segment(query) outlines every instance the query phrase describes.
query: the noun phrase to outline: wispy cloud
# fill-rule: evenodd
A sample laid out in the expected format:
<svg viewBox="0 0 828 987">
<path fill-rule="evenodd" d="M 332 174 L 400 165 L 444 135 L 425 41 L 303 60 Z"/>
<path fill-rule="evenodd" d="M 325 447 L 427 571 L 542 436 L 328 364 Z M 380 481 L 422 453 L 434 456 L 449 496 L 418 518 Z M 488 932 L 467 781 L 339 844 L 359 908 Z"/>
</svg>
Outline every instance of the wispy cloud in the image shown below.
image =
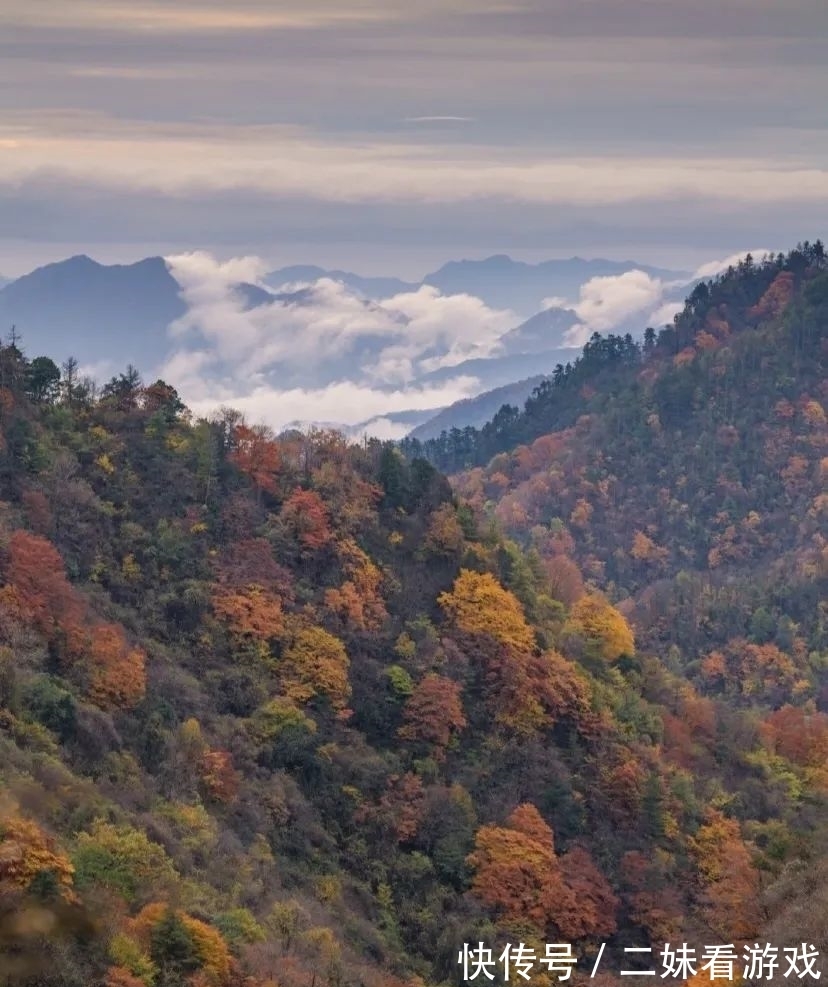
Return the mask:
<svg viewBox="0 0 828 987">
<path fill-rule="evenodd" d="M 379 21 L 399 16 L 399 12 L 384 12 L 379 4 L 357 3 L 329 4 L 320 2 L 299 4 L 274 3 L 265 8 L 259 4 L 241 2 L 219 7 L 205 2 L 177 2 L 173 5 L 145 0 L 130 4 L 111 3 L 100 0 L 77 0 L 69 6 L 62 3 L 47 2 L 36 5 L 11 1 L 0 10 L 0 24 L 25 25 L 29 24 L 41 27 L 69 27 L 86 24 L 99 30 L 104 28 L 128 31 L 144 31 L 177 33 L 253 31 L 264 29 L 283 30 L 317 28 L 346 23 Z"/>
<path fill-rule="evenodd" d="M 3 102 L 0 157 L 0 204 L 4 237 L 17 236 L 22 246 L 88 240 L 89 247 L 117 239 L 153 239 L 167 253 L 194 243 L 237 251 L 312 244 L 303 259 L 316 262 L 328 244 L 342 245 L 332 264 L 344 266 L 358 249 L 369 263 L 438 243 L 437 258 L 487 249 L 605 252 L 661 263 L 660 249 L 693 249 L 681 263 L 692 266 L 711 244 L 721 257 L 742 243 L 779 238 L 781 250 L 801 236 L 816 236 L 828 217 L 828 136 L 822 104 L 826 61 L 825 0 L 737 0 L 705 5 L 704 17 L 682 0 L 231 0 L 0 0 L 0 89 L 14 95 Z"/>
<path fill-rule="evenodd" d="M 701 265 L 694 274 L 694 278 L 699 279 L 706 279 L 713 278 L 727 270 L 732 266 L 736 266 L 750 254 L 755 260 L 759 260 L 771 252 L 766 249 L 758 249 L 749 251 L 740 251 L 720 260 L 714 260 Z"/>
<path fill-rule="evenodd" d="M 422 116 L 411 116 L 404 118 L 405 122 L 410 123 L 420 123 L 424 124 L 433 123 L 459 123 L 474 122 L 474 117 L 458 115 L 426 115 Z"/>
<path fill-rule="evenodd" d="M 671 324 L 673 320 L 684 308 L 684 302 L 666 302 L 658 307 L 650 316 L 647 322 L 648 325 L 659 328 Z"/>
<path fill-rule="evenodd" d="M 319 201 L 343 203 L 421 203 L 434 205 L 482 200 L 517 203 L 601 205 L 695 199 L 736 203 L 828 203 L 828 167 L 802 164 L 783 167 L 769 158 L 551 157 L 542 152 L 516 151 L 481 145 L 433 144 L 383 140 L 365 142 L 324 140 L 296 127 L 138 124 L 78 116 L 71 131 L 39 128 L 35 120 L 0 126 L 0 184 L 16 184 L 30 178 L 95 182 L 104 188 L 143 193 L 186 194 L 240 190 L 282 198 L 304 197 Z"/>
</svg>

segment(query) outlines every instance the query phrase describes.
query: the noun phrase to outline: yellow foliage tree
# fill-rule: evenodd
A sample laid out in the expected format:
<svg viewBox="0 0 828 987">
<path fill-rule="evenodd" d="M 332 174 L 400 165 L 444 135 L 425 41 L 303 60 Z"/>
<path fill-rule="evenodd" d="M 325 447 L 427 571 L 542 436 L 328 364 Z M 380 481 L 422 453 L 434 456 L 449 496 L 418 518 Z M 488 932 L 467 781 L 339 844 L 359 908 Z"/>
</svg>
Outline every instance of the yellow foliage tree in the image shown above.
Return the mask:
<svg viewBox="0 0 828 987">
<path fill-rule="evenodd" d="M 427 553 L 433 555 L 452 556 L 461 551 L 465 541 L 465 537 L 455 509 L 452 504 L 446 503 L 433 512 L 425 537 L 424 548 Z"/>
<path fill-rule="evenodd" d="M 441 594 L 437 601 L 455 628 L 465 634 L 490 636 L 502 644 L 520 651 L 531 651 L 535 646 L 534 633 L 526 620 L 521 604 L 511 592 L 503 588 L 493 575 L 462 569 L 451 591 Z"/>
<path fill-rule="evenodd" d="M 612 662 L 618 660 L 621 656 L 633 654 L 635 649 L 634 638 L 631 628 L 622 614 L 604 599 L 596 595 L 587 595 L 578 600 L 572 607 L 566 629 L 581 636 L 605 661 Z"/>
<path fill-rule="evenodd" d="M 0 889 L 5 887 L 26 891 L 39 875 L 49 875 L 60 895 L 67 901 L 75 901 L 73 889 L 74 868 L 68 859 L 56 849 L 55 841 L 33 821 L 24 818 L 13 812 L 0 818 Z"/>
<path fill-rule="evenodd" d="M 202 972 L 208 978 L 208 982 L 219 984 L 226 982 L 230 972 L 230 954 L 227 944 L 219 931 L 213 927 L 185 913 L 180 913 L 182 923 L 194 942 L 200 959 L 202 963 Z"/>
<path fill-rule="evenodd" d="M 347 539 L 339 546 L 339 554 L 343 561 L 343 568 L 347 578 L 341 587 L 328 589 L 325 594 L 325 605 L 336 614 L 347 628 L 353 631 L 368 632 L 379 629 L 388 616 L 381 593 L 383 576 L 380 570 L 352 539 Z"/>
<path fill-rule="evenodd" d="M 226 942 L 218 930 L 182 911 L 175 910 L 173 914 L 186 931 L 195 948 L 200 966 L 199 972 L 206 983 L 219 987 L 228 981 L 231 970 L 231 962 L 229 950 Z M 153 933 L 163 920 L 170 917 L 171 908 L 166 902 L 154 902 L 144 907 L 129 924 L 128 930 L 144 949 L 148 949 L 152 941 Z"/>
<path fill-rule="evenodd" d="M 297 702 L 306 702 L 318 694 L 326 696 L 334 709 L 341 710 L 345 707 L 351 691 L 348 679 L 349 661 L 345 647 L 341 640 L 320 627 L 314 626 L 300 629 L 285 652 L 282 667 L 282 680 L 286 696 Z"/>
</svg>

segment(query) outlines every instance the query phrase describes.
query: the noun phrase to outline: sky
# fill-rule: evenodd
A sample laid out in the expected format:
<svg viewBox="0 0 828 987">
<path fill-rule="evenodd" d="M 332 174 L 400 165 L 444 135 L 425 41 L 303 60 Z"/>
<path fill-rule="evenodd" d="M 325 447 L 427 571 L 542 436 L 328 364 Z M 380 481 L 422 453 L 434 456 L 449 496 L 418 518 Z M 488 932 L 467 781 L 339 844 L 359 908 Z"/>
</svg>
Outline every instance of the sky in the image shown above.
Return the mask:
<svg viewBox="0 0 828 987">
<path fill-rule="evenodd" d="M 559 256 L 606 256 L 688 268 L 760 243 L 779 250 L 826 234 L 828 210 L 828 4 L 823 0 L 406 0 L 135 0 L 4 0 L 0 5 L 0 273 L 17 276 L 37 264 L 83 251 L 107 263 L 205 249 L 221 260 L 252 253 L 270 264 L 311 263 L 416 279 L 448 259 L 504 252 L 530 260 Z"/>
</svg>

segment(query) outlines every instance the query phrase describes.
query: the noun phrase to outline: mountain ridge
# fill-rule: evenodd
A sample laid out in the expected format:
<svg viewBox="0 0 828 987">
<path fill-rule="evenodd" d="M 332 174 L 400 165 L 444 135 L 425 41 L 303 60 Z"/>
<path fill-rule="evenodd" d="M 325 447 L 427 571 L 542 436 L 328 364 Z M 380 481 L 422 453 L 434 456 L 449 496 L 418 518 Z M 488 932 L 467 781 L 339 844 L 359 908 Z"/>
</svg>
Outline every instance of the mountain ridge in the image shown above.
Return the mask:
<svg viewBox="0 0 828 987">
<path fill-rule="evenodd" d="M 306 325 L 314 330 L 314 305 L 322 307 L 317 331 L 328 334 L 337 324 L 336 304 L 352 304 L 328 289 L 305 287 L 285 293 L 259 283 L 228 286 L 219 267 L 212 274 L 195 266 L 184 277 L 215 279 L 182 289 L 166 259 L 154 256 L 131 264 L 104 265 L 82 254 L 37 269 L 0 289 L 0 322 L 24 339 L 27 349 L 56 354 L 60 362 L 73 355 L 84 371 L 104 380 L 130 363 L 148 371 L 158 368 L 174 353 L 171 373 L 180 373 L 190 351 L 211 346 L 228 316 L 217 308 L 223 304 L 232 309 L 240 297 L 244 313 L 280 303 L 285 310 L 251 319 L 250 333 L 259 333 L 269 324 L 275 334 L 283 333 L 282 326 Z M 432 300 L 413 297 L 421 286 L 395 279 L 367 279 L 345 272 L 302 266 L 284 269 L 271 278 L 290 287 L 308 276 L 342 277 L 364 305 L 366 332 L 360 334 L 356 309 L 343 332 L 342 345 L 335 361 L 294 363 L 284 359 L 258 371 L 263 384 L 293 388 L 322 388 L 336 381 L 364 382 L 364 368 L 379 361 L 383 343 L 374 326 L 389 322 L 388 333 L 399 332 L 402 343 L 409 318 L 421 318 L 423 306 Z M 411 381 L 416 385 L 438 384 L 458 376 L 474 377 L 481 392 L 551 370 L 562 359 L 567 330 L 578 321 L 574 313 L 548 309 L 519 324 L 519 316 L 489 357 L 450 361 L 452 365 L 430 371 L 417 368 Z M 446 265 L 434 274 L 437 282 L 447 271 L 452 282 L 443 288 L 467 294 L 481 291 L 483 304 L 496 302 L 489 289 L 516 273 L 536 280 L 546 270 L 581 271 L 579 279 L 597 270 L 617 270 L 619 262 L 568 260 L 530 266 L 499 255 L 483 261 L 464 261 Z M 452 331 L 463 332 L 463 325 L 452 326 L 451 319 L 489 319 L 505 327 L 504 315 L 461 304 L 444 307 L 446 324 L 429 359 L 448 353 Z M 202 389 L 223 388 L 233 372 L 225 354 L 204 361 Z M 372 290 L 399 291 L 410 297 L 399 303 L 411 315 L 395 315 L 363 292 Z M 172 337 L 169 326 L 183 327 L 188 312 L 187 291 L 191 291 L 195 323 Z M 546 279 L 544 292 L 562 290 L 560 282 Z M 472 272 L 466 282 L 458 283 L 457 270 Z M 501 270 L 500 282 L 489 277 L 494 269 Z M 200 323 L 215 320 L 206 330 Z"/>
</svg>

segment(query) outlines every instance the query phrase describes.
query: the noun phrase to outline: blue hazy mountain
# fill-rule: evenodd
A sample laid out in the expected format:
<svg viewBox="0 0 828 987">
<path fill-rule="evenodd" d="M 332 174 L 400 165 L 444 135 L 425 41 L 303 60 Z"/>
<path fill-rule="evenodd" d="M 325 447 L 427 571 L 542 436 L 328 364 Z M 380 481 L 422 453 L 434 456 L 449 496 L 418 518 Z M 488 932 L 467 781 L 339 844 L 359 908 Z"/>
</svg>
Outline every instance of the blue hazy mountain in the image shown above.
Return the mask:
<svg viewBox="0 0 828 987">
<path fill-rule="evenodd" d="M 529 318 L 542 310 L 544 299 L 561 296 L 571 302 L 577 300 L 581 285 L 593 277 L 617 275 L 636 269 L 667 281 L 688 281 L 689 273 L 627 261 L 573 258 L 547 261 L 535 264 L 514 260 L 506 255 L 495 255 L 485 259 L 450 261 L 435 271 L 426 275 L 420 284 L 434 286 L 444 294 L 470 294 L 481 299 L 495 309 L 510 309 L 523 319 Z M 277 289 L 289 283 L 314 281 L 323 277 L 342 282 L 366 297 L 379 300 L 389 298 L 399 293 L 418 290 L 419 284 L 391 277 L 366 277 L 350 272 L 311 265 L 295 265 L 272 272 L 265 279 L 268 286 Z"/>
<path fill-rule="evenodd" d="M 422 375 L 418 382 L 435 384 L 461 376 L 475 377 L 480 381 L 481 387 L 488 390 L 533 376 L 552 373 L 557 364 L 565 364 L 575 359 L 581 352 L 580 348 L 566 347 L 555 347 L 540 353 L 506 355 L 472 359 Z"/>
<path fill-rule="evenodd" d="M 96 365 L 105 361 L 120 370 L 130 362 L 148 372 L 164 359 L 171 345 L 166 328 L 187 311 L 178 286 L 163 258 L 154 256 L 129 265 L 102 265 L 83 254 L 38 269 L 0 288 L 0 327 L 4 335 L 13 325 L 21 338 L 23 347 L 30 356 L 47 353 L 62 360 L 72 355 L 83 365 Z M 240 284 L 236 289 L 248 309 L 273 300 L 274 296 L 256 285 Z"/>
<path fill-rule="evenodd" d="M 538 375 L 487 391 L 475 397 L 461 400 L 445 408 L 412 429 L 409 435 L 422 441 L 438 437 L 443 431 L 470 426 L 478 428 L 490 421 L 503 405 L 508 404 L 521 408 L 534 389 L 545 379 L 545 375 Z"/>
<path fill-rule="evenodd" d="M 185 312 L 185 306 L 179 295 L 179 288 L 161 257 L 153 257 L 128 265 L 102 265 L 82 255 L 39 268 L 5 286 L 0 292 L 0 325 L 6 329 L 15 324 L 28 354 L 46 353 L 62 360 L 73 354 L 82 364 L 96 363 L 109 356 L 122 366 L 129 362 L 144 366 L 157 360 L 167 348 L 166 327 Z"/>
<path fill-rule="evenodd" d="M 512 355 L 540 353 L 553 349 L 566 346 L 568 330 L 579 323 L 578 315 L 570 309 L 553 307 L 539 312 L 505 334 L 500 341 L 503 355 Z"/>
<path fill-rule="evenodd" d="M 493 308 L 510 309 L 526 319 L 544 308 L 544 298 L 561 297 L 571 302 L 577 300 L 580 286 L 592 278 L 615 275 L 636 269 L 667 281 L 689 279 L 690 275 L 684 272 L 654 267 L 630 261 L 613 261 L 602 259 L 587 260 L 577 257 L 532 264 L 514 260 L 506 255 L 496 255 L 483 260 L 465 260 L 449 262 L 425 278 L 424 283 L 436 286 L 443 294 L 466 293 L 477 296 Z"/>
<path fill-rule="evenodd" d="M 294 265 L 274 271 L 266 276 L 265 281 L 271 288 L 278 289 L 288 284 L 299 282 L 303 283 L 312 282 L 322 278 L 343 282 L 346 286 L 368 298 L 379 300 L 390 298 L 398 294 L 416 290 L 419 285 L 393 277 L 364 277 L 347 271 L 326 269 L 313 265 Z"/>
</svg>

